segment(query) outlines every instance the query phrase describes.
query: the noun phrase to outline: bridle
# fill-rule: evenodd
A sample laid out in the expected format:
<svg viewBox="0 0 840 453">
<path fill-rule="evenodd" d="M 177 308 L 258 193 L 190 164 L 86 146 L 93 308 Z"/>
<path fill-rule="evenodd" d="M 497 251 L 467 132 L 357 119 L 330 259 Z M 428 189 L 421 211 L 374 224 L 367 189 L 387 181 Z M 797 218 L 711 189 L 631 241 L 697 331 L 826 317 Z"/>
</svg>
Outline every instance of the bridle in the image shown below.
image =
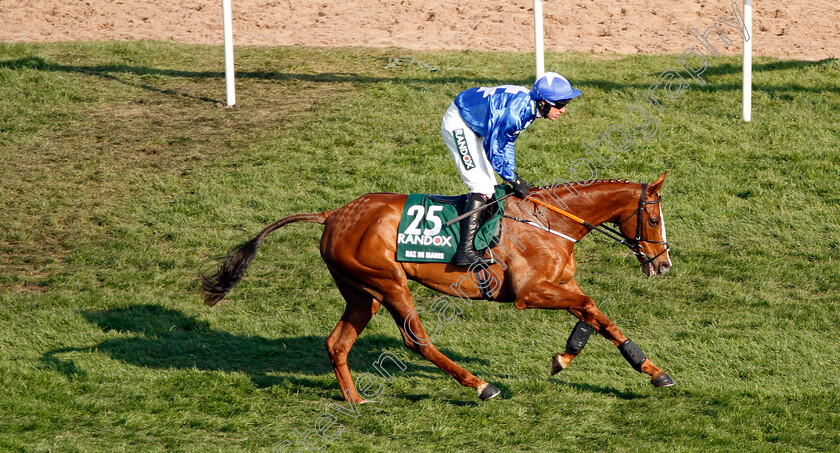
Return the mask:
<svg viewBox="0 0 840 453">
<path fill-rule="evenodd" d="M 641 261 L 641 266 L 644 267 L 651 263 L 660 256 L 668 251 L 670 247 L 667 241 L 654 241 L 643 237 L 643 214 L 646 205 L 657 204 L 661 202 L 661 195 L 658 199 L 650 201 L 645 200 L 646 191 L 648 184 L 643 182 L 637 210 L 624 219 L 617 222 L 617 227 L 635 215 L 637 216 L 637 227 L 635 237 L 632 239 L 626 237 L 618 230 L 605 225 L 596 226 L 574 215 L 554 206 L 548 204 L 536 198 L 530 197 L 526 198 L 535 203 L 545 207 L 553 211 L 561 214 L 575 221 L 590 230 L 597 231 L 629 248 L 634 255 Z M 661 244 L 665 246 L 664 250 L 652 257 L 645 254 L 641 243 Z M 512 218 L 516 221 L 521 219 Z"/>
<path fill-rule="evenodd" d="M 644 258 L 646 260 L 640 264 L 643 267 L 651 263 L 657 258 L 668 251 L 670 247 L 667 241 L 654 241 L 643 237 L 643 213 L 646 205 L 657 204 L 661 203 L 661 195 L 657 200 L 647 201 L 645 199 L 647 184 L 643 182 L 637 211 L 635 213 L 637 216 L 637 227 L 634 239 L 627 239 L 619 232 L 617 232 L 608 227 L 604 227 L 613 233 L 621 236 L 620 243 L 627 246 L 640 259 Z M 664 249 L 652 258 L 645 254 L 641 244 L 642 242 L 664 245 Z M 615 224 L 619 227 L 623 223 L 631 218 L 633 214 Z"/>
</svg>

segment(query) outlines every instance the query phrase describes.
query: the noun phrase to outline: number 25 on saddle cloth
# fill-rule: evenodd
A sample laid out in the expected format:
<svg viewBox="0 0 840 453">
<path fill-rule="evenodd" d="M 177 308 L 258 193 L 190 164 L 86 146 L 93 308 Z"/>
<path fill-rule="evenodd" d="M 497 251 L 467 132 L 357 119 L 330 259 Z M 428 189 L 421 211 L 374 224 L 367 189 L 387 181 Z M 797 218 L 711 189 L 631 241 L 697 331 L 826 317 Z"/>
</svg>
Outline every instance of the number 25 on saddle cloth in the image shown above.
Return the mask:
<svg viewBox="0 0 840 453">
<path fill-rule="evenodd" d="M 450 262 L 456 253 L 460 237 L 460 228 L 457 222 L 447 227 L 446 222 L 462 214 L 466 203 L 466 195 L 454 197 L 445 197 L 427 194 L 410 194 L 404 207 L 398 230 L 396 260 L 403 262 Z M 494 239 L 498 234 L 503 213 L 503 207 L 500 202 L 483 210 L 483 223 L 476 235 L 475 246 L 480 253 L 485 249 L 495 245 Z M 492 202 L 504 195 L 505 185 L 497 185 Z"/>
</svg>

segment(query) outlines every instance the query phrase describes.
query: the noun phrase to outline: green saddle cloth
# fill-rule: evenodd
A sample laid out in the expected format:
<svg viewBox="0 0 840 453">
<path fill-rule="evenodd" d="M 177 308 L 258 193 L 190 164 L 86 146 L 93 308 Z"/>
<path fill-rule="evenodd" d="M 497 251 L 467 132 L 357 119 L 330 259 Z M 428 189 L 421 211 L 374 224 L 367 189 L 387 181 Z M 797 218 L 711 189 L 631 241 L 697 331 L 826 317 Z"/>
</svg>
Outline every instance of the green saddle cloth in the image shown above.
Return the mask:
<svg viewBox="0 0 840 453">
<path fill-rule="evenodd" d="M 396 260 L 403 262 L 451 262 L 457 250 L 460 239 L 460 227 L 458 221 L 447 228 L 446 222 L 459 216 L 464 206 L 464 196 L 460 203 L 436 202 L 431 194 L 410 194 L 404 207 L 398 230 Z M 479 252 L 495 245 L 495 239 L 498 234 L 504 210 L 501 202 L 484 210 L 486 219 L 477 232 L 474 244 Z M 492 202 L 505 194 L 505 185 L 497 185 Z"/>
</svg>

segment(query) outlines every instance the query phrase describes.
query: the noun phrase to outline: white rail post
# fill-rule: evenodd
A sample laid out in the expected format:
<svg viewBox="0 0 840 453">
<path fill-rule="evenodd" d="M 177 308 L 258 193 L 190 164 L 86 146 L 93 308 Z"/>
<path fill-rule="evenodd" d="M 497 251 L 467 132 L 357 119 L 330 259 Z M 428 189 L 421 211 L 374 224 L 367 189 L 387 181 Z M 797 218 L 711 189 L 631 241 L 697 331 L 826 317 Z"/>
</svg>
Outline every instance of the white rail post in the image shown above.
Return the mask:
<svg viewBox="0 0 840 453">
<path fill-rule="evenodd" d="M 543 15 L 542 0 L 534 0 L 534 26 L 535 48 L 536 72 L 536 76 L 537 78 L 544 74 L 544 46 Z"/>
<path fill-rule="evenodd" d="M 233 45 L 232 34 L 231 0 L 222 0 L 223 12 L 224 43 L 225 63 L 225 72 L 226 100 L 227 106 L 234 106 L 236 102 L 235 94 L 234 75 Z"/>
<path fill-rule="evenodd" d="M 752 72 L 752 42 L 754 37 L 752 27 L 752 0 L 743 0 L 744 14 L 744 23 L 745 31 L 744 36 L 749 38 L 744 41 L 743 48 L 743 61 L 742 68 L 743 74 L 742 97 L 742 117 L 745 122 L 751 121 L 751 100 Z"/>
</svg>

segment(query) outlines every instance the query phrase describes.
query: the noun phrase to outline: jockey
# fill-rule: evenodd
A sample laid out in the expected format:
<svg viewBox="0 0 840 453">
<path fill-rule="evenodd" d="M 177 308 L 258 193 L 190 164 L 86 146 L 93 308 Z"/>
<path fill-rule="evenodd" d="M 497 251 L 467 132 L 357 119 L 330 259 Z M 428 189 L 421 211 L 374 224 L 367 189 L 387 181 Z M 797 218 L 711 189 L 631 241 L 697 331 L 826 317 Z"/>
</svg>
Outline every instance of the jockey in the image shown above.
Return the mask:
<svg viewBox="0 0 840 453">
<path fill-rule="evenodd" d="M 549 72 L 537 78 L 531 90 L 522 86 L 508 85 L 467 89 L 456 96 L 444 115 L 441 128 L 442 137 L 454 160 L 462 179 L 469 189 L 466 211 L 471 211 L 484 205 L 493 194 L 496 183 L 495 173 L 512 185 L 515 196 L 525 198 L 528 194 L 529 185 L 516 173 L 514 141 L 536 118 L 547 118 L 555 122 L 564 111 L 566 104 L 582 93 L 578 89 L 573 89 L 569 81 L 558 73 Z M 476 262 L 484 265 L 492 263 L 479 255 L 474 246 L 474 239 L 480 224 L 481 212 L 477 212 L 461 221 L 460 228 L 461 241 L 454 259 L 455 264 L 468 266 Z"/>
</svg>

